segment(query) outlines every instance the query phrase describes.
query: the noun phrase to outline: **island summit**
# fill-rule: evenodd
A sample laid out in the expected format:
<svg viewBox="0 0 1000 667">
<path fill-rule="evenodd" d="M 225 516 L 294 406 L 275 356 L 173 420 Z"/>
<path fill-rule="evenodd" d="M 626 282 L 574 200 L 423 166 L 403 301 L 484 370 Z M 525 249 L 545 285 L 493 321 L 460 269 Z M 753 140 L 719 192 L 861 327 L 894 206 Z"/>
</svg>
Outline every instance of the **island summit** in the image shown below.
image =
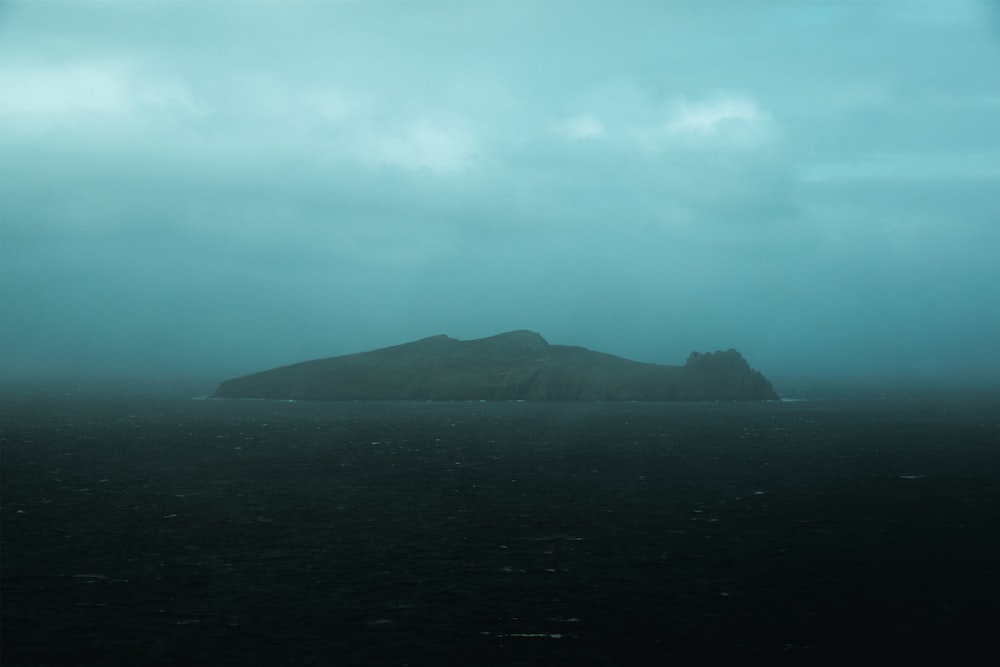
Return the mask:
<svg viewBox="0 0 1000 667">
<path fill-rule="evenodd" d="M 480 339 L 463 341 L 440 335 L 377 350 L 297 363 L 225 381 L 218 388 L 212 398 L 337 401 L 348 400 L 627 401 L 738 401 L 775 400 L 779 398 L 768 379 L 750 367 L 737 350 L 691 354 L 683 367 L 638 362 L 576 346 L 550 345 L 540 334 L 523 329 Z"/>
</svg>

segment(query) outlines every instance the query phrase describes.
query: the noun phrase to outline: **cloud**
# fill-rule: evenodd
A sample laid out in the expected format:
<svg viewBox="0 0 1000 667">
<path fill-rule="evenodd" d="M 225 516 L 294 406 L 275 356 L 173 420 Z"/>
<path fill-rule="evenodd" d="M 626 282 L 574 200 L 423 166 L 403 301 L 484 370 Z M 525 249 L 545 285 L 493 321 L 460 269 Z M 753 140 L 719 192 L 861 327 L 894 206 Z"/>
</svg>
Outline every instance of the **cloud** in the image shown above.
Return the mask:
<svg viewBox="0 0 1000 667">
<path fill-rule="evenodd" d="M 124 115 L 132 112 L 137 102 L 135 91 L 131 90 L 121 68 L 113 66 L 86 64 L 70 64 L 59 68 L 29 67 L 18 68 L 8 67 L 0 68 L 0 87 L 5 91 L 0 101 L 0 114 L 22 118 L 58 119 L 80 114 Z"/>
<path fill-rule="evenodd" d="M 445 174 L 459 171 L 467 167 L 475 155 L 476 143 L 470 132 L 460 124 L 435 123 L 422 119 L 404 124 L 401 128 L 378 131 L 368 128 L 369 133 L 356 149 L 357 157 L 364 162 L 390 165 L 407 169 L 425 170 Z"/>
<path fill-rule="evenodd" d="M 676 135 L 698 138 L 720 138 L 739 145 L 755 144 L 763 142 L 768 138 L 770 127 L 770 116 L 750 97 L 737 95 L 720 95 L 705 100 L 693 101 L 682 99 L 672 105 L 670 116 L 666 124 L 667 132 Z"/>
<path fill-rule="evenodd" d="M 561 122 L 557 126 L 557 132 L 570 139 L 581 140 L 595 139 L 601 137 L 605 132 L 604 124 L 600 119 L 593 115 L 589 114 L 582 114 L 567 119 Z"/>
<path fill-rule="evenodd" d="M 853 161 L 818 163 L 807 166 L 803 171 L 801 177 L 803 181 L 814 182 L 854 181 L 861 182 L 883 181 L 944 182 L 956 180 L 963 181 L 978 181 L 1000 183 L 1000 165 L 996 160 L 996 154 L 991 152 L 956 152 L 949 154 L 928 154 L 919 152 L 895 154 L 868 155 Z"/>
<path fill-rule="evenodd" d="M 94 121 L 114 121 L 143 113 L 160 112 L 188 115 L 203 115 L 205 111 L 184 86 L 174 82 L 145 78 L 121 63 L 108 62 L 70 63 L 58 65 L 37 66 L 29 65 L 0 65 L 0 88 L 4 93 L 0 98 L 0 115 L 15 124 L 39 126 Z"/>
</svg>

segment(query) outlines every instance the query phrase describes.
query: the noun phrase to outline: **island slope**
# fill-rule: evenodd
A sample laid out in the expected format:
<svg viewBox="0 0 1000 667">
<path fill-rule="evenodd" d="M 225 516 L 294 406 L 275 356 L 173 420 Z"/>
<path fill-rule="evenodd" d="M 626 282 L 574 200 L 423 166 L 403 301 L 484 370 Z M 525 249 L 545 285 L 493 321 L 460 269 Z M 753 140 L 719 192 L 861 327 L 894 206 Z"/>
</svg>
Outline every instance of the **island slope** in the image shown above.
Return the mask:
<svg viewBox="0 0 1000 667">
<path fill-rule="evenodd" d="M 550 344 L 536 332 L 520 330 L 481 339 L 462 341 L 441 335 L 367 352 L 302 362 L 228 380 L 219 386 L 213 397 L 294 400 L 517 400 L 544 401 L 621 401 L 776 400 L 778 396 L 766 377 L 751 368 L 737 350 L 691 354 L 684 367 L 637 362 L 579 347 Z"/>
</svg>

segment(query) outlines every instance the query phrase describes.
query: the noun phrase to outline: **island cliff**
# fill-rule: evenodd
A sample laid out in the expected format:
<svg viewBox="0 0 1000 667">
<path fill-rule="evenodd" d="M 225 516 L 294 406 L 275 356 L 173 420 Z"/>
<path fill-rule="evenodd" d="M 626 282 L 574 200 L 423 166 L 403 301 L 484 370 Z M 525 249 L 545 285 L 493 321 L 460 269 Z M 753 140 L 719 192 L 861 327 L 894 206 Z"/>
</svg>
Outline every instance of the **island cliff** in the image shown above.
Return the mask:
<svg viewBox="0 0 1000 667">
<path fill-rule="evenodd" d="M 520 330 L 481 339 L 462 341 L 441 335 L 367 352 L 303 362 L 224 381 L 212 397 L 296 400 L 514 400 L 547 401 L 621 401 L 774 400 L 779 398 L 767 378 L 751 368 L 737 350 L 691 354 L 684 367 L 637 362 L 575 346 L 551 345 L 538 333 Z"/>
</svg>

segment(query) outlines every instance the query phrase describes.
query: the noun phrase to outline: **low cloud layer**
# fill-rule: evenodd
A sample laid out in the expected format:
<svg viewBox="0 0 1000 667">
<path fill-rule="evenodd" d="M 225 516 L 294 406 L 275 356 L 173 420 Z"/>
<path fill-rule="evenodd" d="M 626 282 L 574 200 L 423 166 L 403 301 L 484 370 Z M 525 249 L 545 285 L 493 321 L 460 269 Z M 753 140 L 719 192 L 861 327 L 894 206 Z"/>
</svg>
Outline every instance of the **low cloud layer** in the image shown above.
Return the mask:
<svg viewBox="0 0 1000 667">
<path fill-rule="evenodd" d="M 468 339 L 518 328 L 535 329 L 555 343 L 578 344 L 645 361 L 680 363 L 693 349 L 739 348 L 760 370 L 778 379 L 952 379 L 981 382 L 1000 377 L 1000 254 L 1000 84 L 1000 21 L 990 4 L 973 0 L 905 6 L 894 2 L 627 3 L 277 2 L 56 2 L 11 1 L 0 7 L 0 307 L 3 373 L 8 377 L 193 375 L 222 378 L 310 358 L 360 351 L 440 333 Z"/>
</svg>

